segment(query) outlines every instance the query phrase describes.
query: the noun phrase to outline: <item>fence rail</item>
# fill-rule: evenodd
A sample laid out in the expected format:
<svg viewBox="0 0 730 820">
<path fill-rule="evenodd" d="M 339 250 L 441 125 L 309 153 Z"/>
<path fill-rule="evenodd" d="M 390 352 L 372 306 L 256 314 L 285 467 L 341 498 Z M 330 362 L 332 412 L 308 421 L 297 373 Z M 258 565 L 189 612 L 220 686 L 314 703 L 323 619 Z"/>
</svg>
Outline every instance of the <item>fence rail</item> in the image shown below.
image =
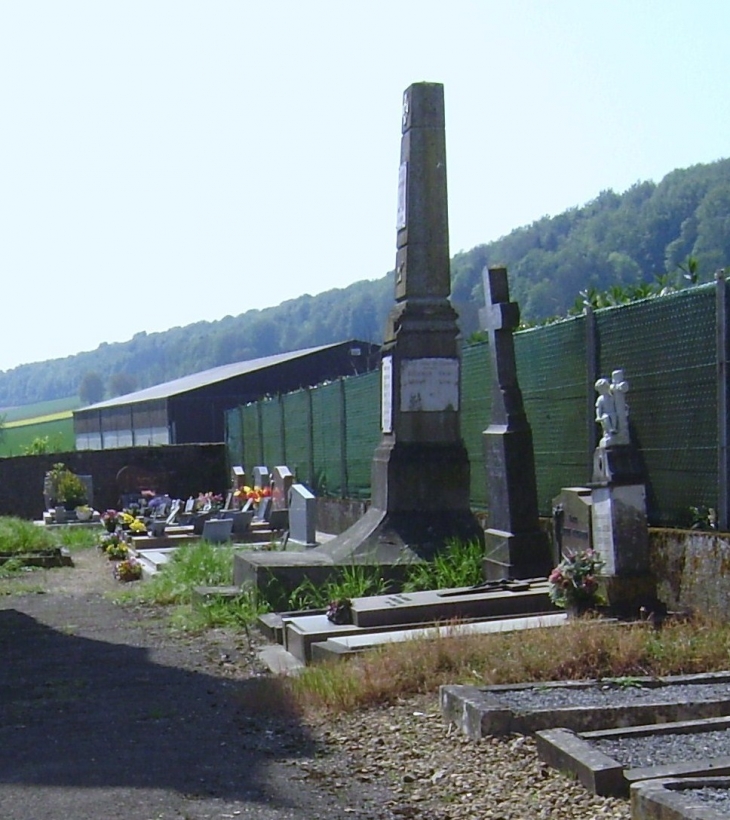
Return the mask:
<svg viewBox="0 0 730 820">
<path fill-rule="evenodd" d="M 725 368 L 730 357 L 727 284 L 720 278 L 716 283 L 593 313 L 515 334 L 515 348 L 520 385 L 533 434 L 540 514 L 550 515 L 553 499 L 563 487 L 585 484 L 591 477 L 592 454 L 598 438 L 594 421 L 595 379 L 622 367 L 629 382 L 630 430 L 646 467 L 649 521 L 657 526 L 690 524 L 691 508 L 715 508 L 721 528 L 728 529 L 728 453 L 730 396 Z M 227 413 L 227 451 L 231 463 L 242 463 L 249 473 L 256 464 L 287 464 L 303 482 L 320 494 L 363 499 L 370 496 L 370 461 L 380 438 L 380 373 L 371 372 L 239 407 Z M 482 432 L 490 423 L 490 367 L 487 342 L 463 349 L 461 426 L 471 465 L 470 500 L 476 509 L 485 509 L 486 495 Z"/>
</svg>

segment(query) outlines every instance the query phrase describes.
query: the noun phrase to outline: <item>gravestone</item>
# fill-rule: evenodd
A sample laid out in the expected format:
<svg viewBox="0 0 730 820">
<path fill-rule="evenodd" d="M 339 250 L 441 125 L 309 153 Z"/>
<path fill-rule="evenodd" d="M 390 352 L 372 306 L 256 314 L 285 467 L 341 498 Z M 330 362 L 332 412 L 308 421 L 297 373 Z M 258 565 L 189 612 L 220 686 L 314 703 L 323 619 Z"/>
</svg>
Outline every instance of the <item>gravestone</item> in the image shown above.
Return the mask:
<svg viewBox="0 0 730 820">
<path fill-rule="evenodd" d="M 294 477 L 292 473 L 287 466 L 275 466 L 273 471 L 272 488 L 272 510 L 286 510 L 288 506 L 289 492 L 293 483 Z"/>
<path fill-rule="evenodd" d="M 271 479 L 269 471 L 266 466 L 255 466 L 253 469 L 253 485 L 255 489 L 262 489 L 269 488 Z"/>
<path fill-rule="evenodd" d="M 231 489 L 234 491 L 242 488 L 245 484 L 245 472 L 243 467 L 239 465 L 234 465 L 231 469 Z"/>
<path fill-rule="evenodd" d="M 606 590 L 609 606 L 618 613 L 636 614 L 640 606 L 655 606 L 655 585 L 649 573 L 648 527 L 646 513 L 646 491 L 640 458 L 630 438 L 628 404 L 626 399 L 629 387 L 622 370 L 613 370 L 611 379 L 601 378 L 594 384 L 598 395 L 596 402 L 596 420 L 601 426 L 603 434 L 594 453 L 592 489 L 592 527 L 594 548 L 604 562 L 602 577 Z"/>
<path fill-rule="evenodd" d="M 289 539 L 294 542 L 308 546 L 316 546 L 316 515 L 317 511 L 316 498 L 304 484 L 294 483 L 291 487 L 289 493 Z"/>
<path fill-rule="evenodd" d="M 485 576 L 489 581 L 504 578 L 528 578 L 547 575 L 551 567 L 551 555 L 547 535 L 540 530 L 539 522 L 532 433 L 524 408 L 518 381 L 514 349 L 513 331 L 519 326 L 519 305 L 510 301 L 507 271 L 502 266 L 483 270 L 484 289 L 486 305 L 480 312 L 481 325 L 488 332 L 492 373 L 492 401 L 490 425 L 483 433 L 489 527 L 485 531 Z"/>
<path fill-rule="evenodd" d="M 553 499 L 553 521 L 555 542 L 556 548 L 553 554 L 552 564 L 557 565 L 565 555 L 571 555 L 578 551 L 582 551 L 592 549 L 592 489 L 585 487 L 567 487 L 562 489 L 560 494 Z"/>
</svg>

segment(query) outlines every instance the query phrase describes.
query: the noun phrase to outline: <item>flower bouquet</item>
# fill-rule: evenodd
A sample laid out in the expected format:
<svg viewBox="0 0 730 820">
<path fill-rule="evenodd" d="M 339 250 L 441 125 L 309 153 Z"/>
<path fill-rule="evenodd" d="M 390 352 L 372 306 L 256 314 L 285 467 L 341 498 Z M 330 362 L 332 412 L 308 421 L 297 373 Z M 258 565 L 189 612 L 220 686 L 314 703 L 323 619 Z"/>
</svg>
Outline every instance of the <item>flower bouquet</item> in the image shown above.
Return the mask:
<svg viewBox="0 0 730 820">
<path fill-rule="evenodd" d="M 118 514 L 116 510 L 112 509 L 107 509 L 101 516 L 101 522 L 108 533 L 113 533 L 116 531 L 118 524 Z"/>
<path fill-rule="evenodd" d="M 135 518 L 129 525 L 129 529 L 133 534 L 139 535 L 146 534 L 147 528 L 143 520 L 139 518 Z"/>
<path fill-rule="evenodd" d="M 142 567 L 140 563 L 133 558 L 128 558 L 118 563 L 115 568 L 114 573 L 116 578 L 122 582 L 130 582 L 142 579 Z"/>
<path fill-rule="evenodd" d="M 550 600 L 559 607 L 577 611 L 585 611 L 603 603 L 603 598 L 599 592 L 599 586 L 597 576 L 605 563 L 594 550 L 581 550 L 565 557 L 558 566 L 553 569 L 548 579 Z"/>
</svg>

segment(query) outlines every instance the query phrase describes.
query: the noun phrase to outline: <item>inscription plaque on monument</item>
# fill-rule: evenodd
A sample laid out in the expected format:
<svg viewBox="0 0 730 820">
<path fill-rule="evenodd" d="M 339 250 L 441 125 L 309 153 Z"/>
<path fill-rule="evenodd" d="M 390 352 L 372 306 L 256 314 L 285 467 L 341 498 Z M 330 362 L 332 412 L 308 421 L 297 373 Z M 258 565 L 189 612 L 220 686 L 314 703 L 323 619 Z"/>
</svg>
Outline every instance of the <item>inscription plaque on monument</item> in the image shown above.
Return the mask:
<svg viewBox="0 0 730 820">
<path fill-rule="evenodd" d="M 393 377 L 392 356 L 387 356 L 382 358 L 381 367 L 381 432 L 388 433 L 392 432 L 393 404 L 392 400 L 393 388 Z"/>
<path fill-rule="evenodd" d="M 424 358 L 422 359 L 403 360 L 401 367 L 400 404 L 404 412 L 422 411 L 429 412 L 436 412 L 459 409 L 459 361 L 451 358 Z"/>
</svg>

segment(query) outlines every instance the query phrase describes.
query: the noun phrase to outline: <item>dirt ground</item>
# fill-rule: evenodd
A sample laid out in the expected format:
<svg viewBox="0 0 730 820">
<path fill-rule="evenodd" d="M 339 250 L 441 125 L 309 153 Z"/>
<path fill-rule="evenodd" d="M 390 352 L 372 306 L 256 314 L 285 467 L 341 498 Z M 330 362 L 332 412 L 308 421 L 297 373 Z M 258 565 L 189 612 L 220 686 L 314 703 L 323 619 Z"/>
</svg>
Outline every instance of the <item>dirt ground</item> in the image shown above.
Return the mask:
<svg viewBox="0 0 730 820">
<path fill-rule="evenodd" d="M 532 737 L 511 736 L 471 742 L 442 722 L 436 692 L 389 706 L 342 716 L 309 726 L 283 710 L 276 679 L 261 669 L 246 634 L 217 629 L 195 637 L 171 632 L 165 612 L 156 608 L 115 605 L 109 593 L 119 590 L 108 562 L 94 550 L 75 554 L 75 567 L 34 572 L 19 581 L 0 581 L 0 820 L 208 820 L 213 818 L 411 820 L 630 820 L 629 801 L 598 798 L 539 761 Z"/>
<path fill-rule="evenodd" d="M 202 820 L 206 818 L 376 818 L 393 816 L 384 810 L 382 784 L 303 776 L 307 762 L 328 759 L 328 770 L 338 771 L 337 750 L 317 739 L 309 728 L 275 706 L 275 681 L 261 673 L 245 635 L 218 630 L 196 637 L 172 634 L 163 613 L 153 608 L 116 605 L 108 594 L 119 588 L 105 559 L 93 550 L 75 554 L 75 567 L 34 572 L 17 581 L 0 583 L 0 819 L 5 820 L 74 820 L 123 818 L 127 820 Z"/>
</svg>

